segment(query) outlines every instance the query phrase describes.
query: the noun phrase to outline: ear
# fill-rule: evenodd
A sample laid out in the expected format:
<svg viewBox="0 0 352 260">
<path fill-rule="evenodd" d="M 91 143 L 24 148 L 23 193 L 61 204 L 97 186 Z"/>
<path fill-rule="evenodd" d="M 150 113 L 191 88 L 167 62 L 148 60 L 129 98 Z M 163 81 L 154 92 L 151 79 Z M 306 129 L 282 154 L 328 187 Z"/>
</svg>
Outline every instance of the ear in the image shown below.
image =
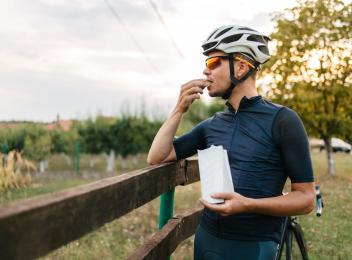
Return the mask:
<svg viewBox="0 0 352 260">
<path fill-rule="evenodd" d="M 249 68 L 248 64 L 244 63 L 246 62 L 240 61 L 236 61 L 235 64 L 235 76 L 239 79 L 240 79 L 248 72 Z"/>
</svg>

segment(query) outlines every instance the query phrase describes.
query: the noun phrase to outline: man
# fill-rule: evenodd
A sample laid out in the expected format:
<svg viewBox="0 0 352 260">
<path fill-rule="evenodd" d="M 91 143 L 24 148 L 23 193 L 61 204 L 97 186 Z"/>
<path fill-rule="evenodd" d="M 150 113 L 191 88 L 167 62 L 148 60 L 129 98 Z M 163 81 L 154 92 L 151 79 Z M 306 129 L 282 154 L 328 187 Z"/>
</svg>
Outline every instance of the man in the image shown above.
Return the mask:
<svg viewBox="0 0 352 260">
<path fill-rule="evenodd" d="M 309 213 L 314 207 L 315 193 L 313 176 L 307 135 L 303 125 L 297 114 L 289 108 L 266 101 L 256 91 L 256 73 L 260 65 L 266 62 L 270 57 L 267 45 L 269 38 L 250 28 L 234 25 L 221 27 L 212 32 L 203 45 L 204 54 L 208 56 L 203 73 L 207 78 L 193 80 L 183 85 L 175 108 L 156 135 L 148 155 L 148 164 L 154 164 L 186 158 L 196 153 L 198 149 L 204 149 L 214 145 L 221 145 L 227 149 L 235 193 L 214 193 L 213 198 L 221 198 L 226 201 L 222 204 L 211 204 L 201 200 L 205 207 L 200 224 L 197 228 L 195 236 L 194 259 L 273 259 L 279 242 L 283 216 L 303 214 Z M 211 97 L 221 97 L 228 100 L 226 104 L 228 108 L 201 122 L 189 132 L 174 140 L 174 136 L 184 113 L 195 99 L 199 99 L 205 87 Z M 282 193 L 287 177 L 291 179 L 291 191 L 283 197 Z"/>
</svg>

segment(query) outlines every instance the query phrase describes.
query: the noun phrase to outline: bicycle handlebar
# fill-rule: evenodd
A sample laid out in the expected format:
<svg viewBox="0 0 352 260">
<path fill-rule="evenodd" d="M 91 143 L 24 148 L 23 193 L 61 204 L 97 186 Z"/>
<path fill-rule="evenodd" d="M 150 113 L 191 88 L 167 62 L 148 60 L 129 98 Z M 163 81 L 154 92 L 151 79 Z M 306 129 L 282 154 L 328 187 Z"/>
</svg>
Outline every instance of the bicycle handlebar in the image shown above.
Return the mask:
<svg viewBox="0 0 352 260">
<path fill-rule="evenodd" d="M 316 214 L 319 218 L 322 214 L 322 210 L 323 212 L 324 205 L 321 194 L 320 189 L 320 188 L 317 184 L 315 188 L 316 190 Z"/>
</svg>

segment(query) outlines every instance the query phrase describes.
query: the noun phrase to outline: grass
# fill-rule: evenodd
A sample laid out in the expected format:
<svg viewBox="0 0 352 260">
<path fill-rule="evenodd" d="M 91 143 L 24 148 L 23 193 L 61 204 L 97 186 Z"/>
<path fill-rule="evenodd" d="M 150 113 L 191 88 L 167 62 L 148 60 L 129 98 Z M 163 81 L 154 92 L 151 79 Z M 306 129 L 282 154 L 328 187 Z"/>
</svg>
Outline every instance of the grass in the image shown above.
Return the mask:
<svg viewBox="0 0 352 260">
<path fill-rule="evenodd" d="M 328 260 L 337 259 L 352 259 L 352 249 L 350 246 L 352 242 L 352 222 L 350 217 L 352 216 L 352 205 L 350 202 L 350 192 L 352 188 L 352 158 L 351 154 L 335 154 L 335 159 L 337 171 L 337 177 L 332 177 L 327 175 L 325 153 L 313 153 L 312 158 L 317 182 L 321 187 L 325 206 L 322 217 L 317 218 L 314 213 L 300 218 L 308 244 L 311 259 L 324 259 Z"/>
<path fill-rule="evenodd" d="M 41 258 L 42 259 L 125 259 L 139 247 L 144 244 L 148 238 L 157 232 L 157 224 L 159 205 L 159 199 L 156 199 L 151 202 L 139 208 L 117 220 L 109 223 L 105 225 L 96 231 L 90 233 L 79 240 L 73 242 Z M 179 214 L 192 207 L 196 204 L 200 195 L 199 182 L 188 186 L 176 188 L 175 197 L 175 214 Z M 171 259 L 193 259 L 193 236 L 181 244 L 173 255 Z"/>
<path fill-rule="evenodd" d="M 108 155 L 104 154 L 97 155 L 85 154 L 81 154 L 80 159 L 80 170 L 88 172 L 102 172 L 106 171 L 106 167 L 107 163 Z M 63 154 L 53 154 L 48 160 L 48 172 L 75 171 L 75 158 L 72 156 L 67 156 Z M 135 155 L 130 155 L 124 159 L 122 156 L 118 155 L 115 160 L 114 167 L 117 172 L 140 168 L 146 166 L 146 154 L 139 154 Z"/>
<path fill-rule="evenodd" d="M 300 216 L 299 220 L 302 225 L 308 245 L 310 259 L 328 260 L 352 259 L 352 233 L 352 222 L 350 218 L 352 214 L 352 206 L 350 202 L 350 191 L 352 187 L 352 154 L 334 154 L 337 170 L 337 176 L 333 177 L 327 175 L 325 153 L 312 152 L 312 156 L 315 176 L 317 182 L 321 187 L 325 207 L 321 218 L 316 217 L 314 212 L 306 216 Z M 159 198 L 151 202 L 139 208 L 119 219 L 111 222 L 81 238 L 62 247 L 41 258 L 46 259 L 125 259 L 139 246 L 157 231 L 157 220 L 159 205 Z M 10 194 L 0 196 L 0 202 L 4 202 L 35 195 L 81 184 L 88 180 L 66 180 L 59 183 L 47 183 L 46 185 L 30 187 L 19 191 L 14 191 Z M 176 188 L 175 197 L 175 215 L 195 206 L 200 195 L 200 189 L 199 182 L 188 186 Z M 180 244 L 170 259 L 193 259 L 193 243 L 194 235 Z"/>
<path fill-rule="evenodd" d="M 57 191 L 67 188 L 73 187 L 91 182 L 97 179 L 114 175 L 124 172 L 142 168 L 146 166 L 146 154 L 140 154 L 123 158 L 118 156 L 115 161 L 115 172 L 109 174 L 105 172 L 106 168 L 106 156 L 102 155 L 91 155 L 83 154 L 81 157 L 81 172 L 77 173 L 73 171 L 74 165 L 74 159 L 70 163 L 65 155 L 58 154 L 52 156 L 49 161 L 48 171 L 43 173 L 36 173 L 31 185 L 27 187 L 19 189 L 12 189 L 5 192 L 0 192 L 0 203 L 10 202 L 14 200 L 22 199 Z M 93 165 L 89 163 L 91 160 L 95 161 Z"/>
<path fill-rule="evenodd" d="M 90 180 L 72 179 L 68 180 L 64 180 L 57 182 L 36 182 L 31 185 L 32 186 L 27 187 L 17 190 L 9 190 L 0 194 L 0 203 L 4 203 L 9 202 L 20 199 L 29 198 L 34 196 L 43 194 L 53 192 L 80 185 L 90 182 Z"/>
</svg>

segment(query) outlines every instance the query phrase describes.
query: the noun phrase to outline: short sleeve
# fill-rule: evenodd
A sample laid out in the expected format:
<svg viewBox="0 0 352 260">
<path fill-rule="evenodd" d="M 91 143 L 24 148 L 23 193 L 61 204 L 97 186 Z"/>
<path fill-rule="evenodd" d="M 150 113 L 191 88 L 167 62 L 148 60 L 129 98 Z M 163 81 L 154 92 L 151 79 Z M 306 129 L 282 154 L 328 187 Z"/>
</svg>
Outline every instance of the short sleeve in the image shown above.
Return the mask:
<svg viewBox="0 0 352 260">
<path fill-rule="evenodd" d="M 179 137 L 174 139 L 173 141 L 173 145 L 176 153 L 176 156 L 177 160 L 183 159 L 191 156 L 195 154 L 196 154 L 198 149 L 205 149 L 206 147 L 206 142 L 204 132 L 205 134 L 207 123 L 208 125 L 209 119 L 203 121 L 196 125 L 193 129 Z"/>
<path fill-rule="evenodd" d="M 298 115 L 292 110 L 284 106 L 278 113 L 273 124 L 273 137 L 281 152 L 281 157 L 283 161 L 286 172 L 292 183 L 312 182 L 314 181 L 312 165 L 310 153 L 309 143 L 306 131 L 302 122 Z"/>
</svg>

